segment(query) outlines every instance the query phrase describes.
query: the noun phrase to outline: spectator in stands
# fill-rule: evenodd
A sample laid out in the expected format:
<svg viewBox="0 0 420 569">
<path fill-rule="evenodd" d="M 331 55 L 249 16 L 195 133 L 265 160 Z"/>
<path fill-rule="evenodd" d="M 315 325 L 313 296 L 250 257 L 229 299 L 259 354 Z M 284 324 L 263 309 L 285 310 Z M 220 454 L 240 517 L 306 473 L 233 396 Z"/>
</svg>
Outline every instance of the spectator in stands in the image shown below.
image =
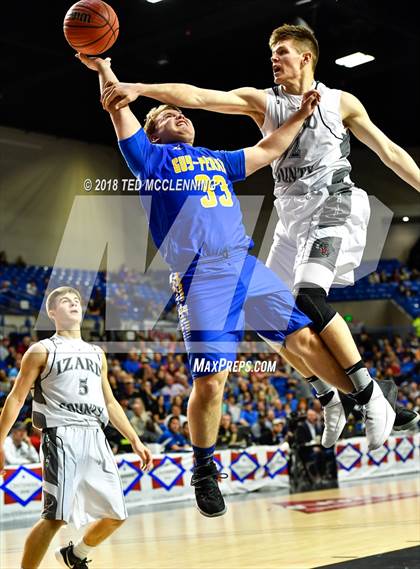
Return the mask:
<svg viewBox="0 0 420 569">
<path fill-rule="evenodd" d="M 237 402 L 235 395 L 231 394 L 228 397 L 227 402 L 225 407 L 226 413 L 227 413 L 231 416 L 233 424 L 239 422 L 241 412 L 241 408 L 239 404 Z"/>
<path fill-rule="evenodd" d="M 177 417 L 180 423 L 180 425 L 184 425 L 183 424 L 187 419 L 186 415 L 182 414 L 182 411 L 180 406 L 176 404 L 171 405 L 171 410 L 169 414 L 165 419 L 164 422 L 165 426 L 168 426 L 170 421 L 173 417 Z"/>
<path fill-rule="evenodd" d="M 248 400 L 244 405 L 240 415 L 239 423 L 245 426 L 250 427 L 256 423 L 258 419 L 258 412 L 255 410 L 253 410 L 253 404 L 252 400 Z"/>
<path fill-rule="evenodd" d="M 230 428 L 231 430 L 231 438 L 229 444 L 229 448 L 245 448 L 251 444 L 251 435 L 249 427 L 242 426 L 232 423 Z"/>
<path fill-rule="evenodd" d="M 275 417 L 278 418 L 285 418 L 286 416 L 286 412 L 282 402 L 280 399 L 275 399 L 273 403 Z"/>
<path fill-rule="evenodd" d="M 141 366 L 140 359 L 138 351 L 134 348 L 131 348 L 125 360 L 122 365 L 122 368 L 128 373 L 133 375 L 138 372 Z"/>
<path fill-rule="evenodd" d="M 165 396 L 169 397 L 171 399 L 177 395 L 183 395 L 185 392 L 185 388 L 179 383 L 175 383 L 175 378 L 168 372 L 165 377 L 165 387 L 162 388 L 161 393 Z"/>
<path fill-rule="evenodd" d="M 35 463 L 39 462 L 39 456 L 28 435 L 25 423 L 19 422 L 12 427 L 10 435 L 6 439 L 4 445 L 5 459 L 7 465 L 15 465 Z"/>
<path fill-rule="evenodd" d="M 142 398 L 135 398 L 131 405 L 131 409 L 134 415 L 129 421 L 138 435 L 145 443 L 154 443 L 158 441 L 163 431 L 159 426 L 155 424 L 151 416 L 150 412 L 146 411 Z"/>
<path fill-rule="evenodd" d="M 258 441 L 262 445 L 279 445 L 284 441 L 286 432 L 286 420 L 283 418 L 277 418 L 279 419 L 274 419 L 272 429 L 265 427 Z"/>
<path fill-rule="evenodd" d="M 164 452 L 177 452 L 190 451 L 191 447 L 188 445 L 187 441 L 180 431 L 180 419 L 176 416 L 172 416 L 169 422 L 167 430 L 164 432 L 158 440 L 158 442 L 164 446 Z"/>
<path fill-rule="evenodd" d="M 230 414 L 224 413 L 221 418 L 216 446 L 219 448 L 227 448 L 230 444 L 232 440 L 233 431 L 232 430 L 232 418 Z"/>
<path fill-rule="evenodd" d="M 190 434 L 188 421 L 184 421 L 184 422 L 182 425 L 181 433 L 184 437 L 186 440 L 188 445 L 191 446 L 191 439 Z"/>
<path fill-rule="evenodd" d="M 322 429 L 321 428 L 319 416 L 317 412 L 310 408 L 307 413 L 306 419 L 303 423 L 299 424 L 296 430 L 295 436 L 295 440 L 297 444 L 302 445 L 313 442 L 318 442 L 319 444 Z"/>
<path fill-rule="evenodd" d="M 27 265 L 22 256 L 20 255 L 16 258 L 15 263 L 15 265 L 19 268 L 23 268 L 27 266 Z"/>
<path fill-rule="evenodd" d="M 33 281 L 29 281 L 26 285 L 26 290 L 27 294 L 29 294 L 35 296 L 38 294 L 38 289 L 35 281 L 31 280 Z"/>
<path fill-rule="evenodd" d="M 161 395 L 157 398 L 156 405 L 156 406 L 153 411 L 153 418 L 155 422 L 159 424 L 163 424 L 165 419 L 167 415 L 167 409 L 165 403 L 164 397 L 165 396 Z"/>
</svg>

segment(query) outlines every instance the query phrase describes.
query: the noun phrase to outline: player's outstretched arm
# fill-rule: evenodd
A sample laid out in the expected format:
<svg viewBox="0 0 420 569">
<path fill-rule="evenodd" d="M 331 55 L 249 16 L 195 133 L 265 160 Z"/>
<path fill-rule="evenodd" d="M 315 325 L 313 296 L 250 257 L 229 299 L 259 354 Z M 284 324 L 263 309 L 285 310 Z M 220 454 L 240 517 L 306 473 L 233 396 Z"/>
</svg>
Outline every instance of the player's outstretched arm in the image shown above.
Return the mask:
<svg viewBox="0 0 420 569">
<path fill-rule="evenodd" d="M 388 138 L 371 120 L 366 110 L 360 101 L 355 97 L 349 93 L 343 92 L 341 98 L 341 108 L 343 123 L 357 138 L 377 154 L 384 164 L 396 173 L 401 178 L 417 190 L 420 191 L 420 170 L 415 162 L 408 153 Z"/>
<path fill-rule="evenodd" d="M 110 58 L 104 59 L 96 57 L 88 57 L 82 54 L 77 54 L 76 57 L 85 65 L 90 69 L 98 72 L 101 100 L 105 89 L 119 82 L 111 67 L 111 62 Z M 109 110 L 116 134 L 119 140 L 128 138 L 137 132 L 141 127 L 140 123 L 128 106 L 118 110 L 114 108 Z"/>
<path fill-rule="evenodd" d="M 39 376 L 46 364 L 47 358 L 47 350 L 42 344 L 36 343 L 29 348 L 22 358 L 20 371 L 7 398 L 0 417 L 0 472 L 3 471 L 5 458 L 3 448 L 4 442 L 9 432 L 16 420 L 29 392 L 38 376 Z"/>
<path fill-rule="evenodd" d="M 109 111 L 113 109 L 121 109 L 140 96 L 155 99 L 163 103 L 170 104 L 186 108 L 196 108 L 228 114 L 241 114 L 250 116 L 261 126 L 264 121 L 266 102 L 266 96 L 265 91 L 249 87 L 240 88 L 226 92 L 217 90 L 203 89 L 192 85 L 178 83 L 156 84 L 132 83 L 117 83 L 105 89 L 103 99 L 104 108 Z"/>
<path fill-rule="evenodd" d="M 301 108 L 296 112 L 281 126 L 272 133 L 264 138 L 252 147 L 244 148 L 245 158 L 246 176 L 247 176 L 269 164 L 283 154 L 293 142 L 302 127 L 305 120 L 312 114 L 320 99 L 320 95 L 317 91 L 313 90 L 304 94 Z"/>
<path fill-rule="evenodd" d="M 123 409 L 114 396 L 108 380 L 108 373 L 107 362 L 104 352 L 102 355 L 102 388 L 108 413 L 110 420 L 113 425 L 123 436 L 129 440 L 133 450 L 142 460 L 142 468 L 146 470 L 150 469 L 153 465 L 151 452 L 140 440 L 140 439 L 130 423 Z"/>
</svg>

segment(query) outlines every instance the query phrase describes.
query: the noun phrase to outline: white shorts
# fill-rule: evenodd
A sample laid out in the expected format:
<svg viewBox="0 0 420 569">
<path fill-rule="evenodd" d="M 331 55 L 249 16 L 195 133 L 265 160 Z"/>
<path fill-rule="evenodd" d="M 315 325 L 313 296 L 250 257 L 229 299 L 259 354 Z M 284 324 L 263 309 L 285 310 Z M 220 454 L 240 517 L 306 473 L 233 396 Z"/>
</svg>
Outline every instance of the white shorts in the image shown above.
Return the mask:
<svg viewBox="0 0 420 569">
<path fill-rule="evenodd" d="M 365 245 L 370 213 L 369 199 L 365 191 L 353 187 L 351 190 L 329 196 L 322 192 L 305 196 L 292 196 L 276 199 L 275 204 L 279 217 L 272 246 L 266 263 L 269 268 L 279 275 L 288 287 L 292 290 L 300 283 L 312 283 L 324 288 L 327 293 L 333 284 L 345 285 L 354 284 L 354 269 L 360 265 Z"/>
<path fill-rule="evenodd" d="M 122 520 L 128 517 L 120 478 L 114 457 L 102 430 L 98 427 L 61 426 L 54 428 L 44 429 L 42 436 L 43 492 L 43 505 L 42 518 L 53 520 L 62 520 L 67 523 L 72 522 L 78 527 L 97 519 L 109 518 Z"/>
</svg>

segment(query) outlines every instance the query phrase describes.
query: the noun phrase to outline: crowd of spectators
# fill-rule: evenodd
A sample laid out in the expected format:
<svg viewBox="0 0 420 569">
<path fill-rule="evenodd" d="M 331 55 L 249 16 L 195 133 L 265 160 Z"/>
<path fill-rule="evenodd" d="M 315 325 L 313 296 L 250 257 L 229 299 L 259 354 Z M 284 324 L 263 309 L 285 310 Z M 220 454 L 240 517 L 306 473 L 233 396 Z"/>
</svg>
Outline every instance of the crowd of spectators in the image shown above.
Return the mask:
<svg viewBox="0 0 420 569">
<path fill-rule="evenodd" d="M 127 354 L 111 354 L 107 355 L 109 381 L 112 389 L 137 433 L 146 443 L 159 445 L 164 452 L 191 451 L 191 445 L 186 414 L 188 398 L 191 391 L 192 381 L 184 354 L 176 353 L 163 354 L 151 351 L 149 340 L 159 341 L 169 347 L 177 338 L 154 334 L 153 338 L 142 338 L 137 349 L 131 348 Z M 314 397 L 309 385 L 277 354 L 256 352 L 250 348 L 250 352 L 238 355 L 239 360 L 276 360 L 276 372 L 268 373 L 253 370 L 230 373 L 226 387 L 217 446 L 221 448 L 239 448 L 254 444 L 278 445 L 287 439 L 291 421 L 298 416 L 306 416 L 309 431 L 319 434 L 322 429 L 322 411 L 319 401 Z M 364 332 L 358 338 L 358 346 L 370 372 L 377 380 L 393 378 L 399 387 L 398 396 L 399 403 L 420 413 L 420 344 L 414 334 L 407 337 L 378 338 Z M 27 335 L 14 334 L 0 338 L 0 410 L 18 374 L 23 354 L 37 338 Z M 39 431 L 30 427 L 31 400 L 29 396 L 19 416 L 18 424 L 9 437 L 10 455 L 31 463 L 39 446 Z M 106 434 L 115 453 L 130 451 L 130 445 L 110 424 L 106 429 Z M 363 435 L 363 425 L 355 416 L 349 419 L 344 436 Z"/>
</svg>

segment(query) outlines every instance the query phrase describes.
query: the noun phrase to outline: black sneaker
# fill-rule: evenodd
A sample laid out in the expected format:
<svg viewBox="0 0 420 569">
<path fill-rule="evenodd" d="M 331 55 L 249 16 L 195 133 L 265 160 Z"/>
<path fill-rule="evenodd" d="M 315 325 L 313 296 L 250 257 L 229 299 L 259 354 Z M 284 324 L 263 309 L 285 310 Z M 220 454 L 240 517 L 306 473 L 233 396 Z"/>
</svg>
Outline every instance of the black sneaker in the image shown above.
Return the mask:
<svg viewBox="0 0 420 569">
<path fill-rule="evenodd" d="M 88 569 L 88 563 L 90 563 L 90 559 L 88 562 L 87 558 L 81 559 L 75 556 L 73 552 L 73 543 L 70 541 L 68 546 L 56 550 L 55 553 L 56 560 L 60 563 L 61 566 L 70 568 L 75 569 Z"/>
<path fill-rule="evenodd" d="M 191 485 L 195 487 L 195 494 L 197 507 L 201 514 L 207 517 L 215 517 L 223 515 L 227 510 L 223 497 L 219 488 L 219 480 L 223 478 L 227 478 L 228 474 L 218 473 L 216 463 L 212 462 L 206 465 L 194 466 L 193 475 L 191 481 Z"/>
<path fill-rule="evenodd" d="M 416 426 L 420 419 L 420 415 L 415 411 L 407 409 L 399 405 L 396 405 L 396 418 L 394 422 L 393 430 L 398 431 L 403 431 L 407 430 L 412 429 Z"/>
</svg>

